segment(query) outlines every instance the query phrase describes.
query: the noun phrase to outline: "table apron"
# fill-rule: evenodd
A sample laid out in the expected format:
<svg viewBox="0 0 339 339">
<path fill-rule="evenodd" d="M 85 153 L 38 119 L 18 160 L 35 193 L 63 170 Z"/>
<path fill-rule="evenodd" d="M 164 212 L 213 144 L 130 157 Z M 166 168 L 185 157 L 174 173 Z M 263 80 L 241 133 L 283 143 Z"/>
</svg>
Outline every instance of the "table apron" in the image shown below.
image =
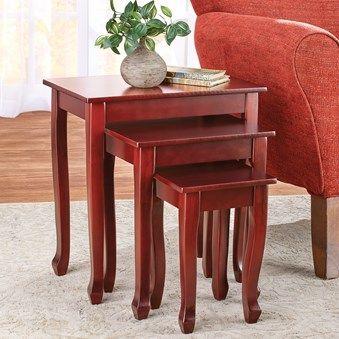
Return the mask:
<svg viewBox="0 0 339 339">
<path fill-rule="evenodd" d="M 157 147 L 156 152 L 156 167 L 167 166 L 182 165 L 196 163 L 210 162 L 232 160 L 239 160 L 252 158 L 252 140 L 248 139 L 242 139 L 238 140 L 221 141 L 205 142 L 191 144 L 164 146 Z"/>
<path fill-rule="evenodd" d="M 71 113 L 85 120 L 85 111 L 86 103 L 78 99 L 68 95 L 62 92 L 58 92 L 58 104 L 59 108 Z"/>
<path fill-rule="evenodd" d="M 245 113 L 245 104 L 246 94 L 228 94 L 226 95 L 216 95 L 193 97 L 186 97 L 151 99 L 125 101 L 110 103 L 106 103 L 106 122 L 128 121 L 145 120 L 171 118 L 181 117 L 202 116 L 217 115 L 237 113 Z"/>
<path fill-rule="evenodd" d="M 253 204 L 253 199 L 254 187 L 241 187 L 239 188 L 228 189 L 222 190 L 201 192 L 200 199 L 201 199 L 200 206 L 201 212 L 243 207 L 252 206 Z M 158 197 L 167 202 L 179 208 L 179 201 L 181 193 L 178 192 L 172 189 L 168 186 L 160 182 L 157 182 L 156 189 L 156 193 Z"/>
<path fill-rule="evenodd" d="M 240 139 L 238 140 L 220 141 L 206 142 L 202 142 L 191 144 L 164 146 L 160 146 L 155 149 L 156 153 L 155 162 L 156 167 L 180 165 L 209 162 L 232 160 L 240 160 L 252 158 L 252 149 L 253 143 L 251 139 Z M 134 163 L 134 154 L 137 149 L 132 146 L 125 143 L 120 140 L 111 138 L 106 138 L 106 151 L 132 164 Z"/>
</svg>

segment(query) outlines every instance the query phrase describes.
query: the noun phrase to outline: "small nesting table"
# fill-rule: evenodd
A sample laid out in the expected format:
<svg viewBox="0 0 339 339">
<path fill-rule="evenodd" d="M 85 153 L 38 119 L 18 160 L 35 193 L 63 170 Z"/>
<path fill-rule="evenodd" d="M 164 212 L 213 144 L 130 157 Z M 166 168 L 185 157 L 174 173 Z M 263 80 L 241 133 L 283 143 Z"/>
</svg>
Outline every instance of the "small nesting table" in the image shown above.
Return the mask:
<svg viewBox="0 0 339 339">
<path fill-rule="evenodd" d="M 70 251 L 70 208 L 67 145 L 67 111 L 85 120 L 86 140 L 86 163 L 88 202 L 88 220 L 90 240 L 91 274 L 88 291 L 91 302 L 96 305 L 102 301 L 105 277 L 104 262 L 104 154 L 105 147 L 104 140 L 105 126 L 109 123 L 161 119 L 232 114 L 246 120 L 246 129 L 257 129 L 258 103 L 258 94 L 267 88 L 234 78 L 229 83 L 210 88 L 168 84 L 151 89 L 135 89 L 128 86 L 120 76 L 99 76 L 95 77 L 79 77 L 43 80 L 44 84 L 52 88 L 52 122 L 51 127 L 53 176 L 57 238 L 57 249 L 52 265 L 56 275 L 63 275 L 67 273 Z M 201 152 L 208 153 L 208 161 L 219 161 L 220 152 L 227 152 L 229 159 L 252 159 L 258 169 L 266 169 L 266 141 L 264 137 L 253 141 L 242 139 L 233 142 L 227 150 L 221 148 L 217 141 L 207 150 L 203 147 Z M 136 210 L 136 233 L 142 229 L 144 241 L 148 240 L 151 244 L 151 207 L 141 210 Z M 142 272 L 149 271 L 149 261 L 144 261 L 143 265 L 136 265 L 136 297 L 142 295 L 145 289 Z M 143 192 L 143 182 L 149 181 L 149 175 L 144 171 L 140 171 L 140 197 L 146 196 L 148 192 Z M 142 253 L 142 240 L 135 243 L 135 251 Z M 140 160 L 147 162 L 146 158 Z"/>
</svg>

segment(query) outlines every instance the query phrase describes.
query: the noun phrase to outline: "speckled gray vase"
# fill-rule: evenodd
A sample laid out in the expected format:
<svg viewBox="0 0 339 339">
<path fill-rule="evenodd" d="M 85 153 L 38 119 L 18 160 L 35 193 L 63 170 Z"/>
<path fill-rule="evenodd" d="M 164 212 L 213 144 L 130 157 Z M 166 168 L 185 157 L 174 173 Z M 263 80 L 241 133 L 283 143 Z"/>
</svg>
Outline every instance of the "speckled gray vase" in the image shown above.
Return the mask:
<svg viewBox="0 0 339 339">
<path fill-rule="evenodd" d="M 150 88 L 155 87 L 161 84 L 165 78 L 167 71 L 167 67 L 165 61 L 155 52 L 148 50 L 141 40 L 139 47 L 131 54 L 124 59 L 121 65 L 121 74 L 126 83 L 134 87 L 141 88 Z"/>
</svg>

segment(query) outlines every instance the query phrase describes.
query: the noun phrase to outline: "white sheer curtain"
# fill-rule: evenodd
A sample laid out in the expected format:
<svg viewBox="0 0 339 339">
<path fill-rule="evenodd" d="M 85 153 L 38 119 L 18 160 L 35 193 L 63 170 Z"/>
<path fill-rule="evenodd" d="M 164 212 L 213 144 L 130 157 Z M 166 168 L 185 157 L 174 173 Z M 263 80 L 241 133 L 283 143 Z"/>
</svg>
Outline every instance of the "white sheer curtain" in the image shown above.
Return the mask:
<svg viewBox="0 0 339 339">
<path fill-rule="evenodd" d="M 105 33 L 105 23 L 110 15 L 109 0 L 0 0 L 0 116 L 9 117 L 14 117 L 25 111 L 50 110 L 50 90 L 42 85 L 42 78 L 78 76 L 104 74 L 118 74 L 122 56 L 117 56 L 111 52 L 98 49 L 94 45 L 94 41 L 99 34 Z M 192 49 L 193 36 L 185 39 L 179 37 L 170 48 L 162 40 L 157 43 L 157 50 L 164 58 L 168 64 L 185 65 L 197 65 L 196 55 L 187 49 Z M 173 9 L 176 19 L 184 19 L 189 21 L 192 29 L 194 25 L 194 16 L 189 0 L 156 0 L 157 5 L 164 4 Z M 116 5 L 123 7 L 129 0 L 115 0 Z M 141 4 L 148 1 L 139 0 Z"/>
</svg>

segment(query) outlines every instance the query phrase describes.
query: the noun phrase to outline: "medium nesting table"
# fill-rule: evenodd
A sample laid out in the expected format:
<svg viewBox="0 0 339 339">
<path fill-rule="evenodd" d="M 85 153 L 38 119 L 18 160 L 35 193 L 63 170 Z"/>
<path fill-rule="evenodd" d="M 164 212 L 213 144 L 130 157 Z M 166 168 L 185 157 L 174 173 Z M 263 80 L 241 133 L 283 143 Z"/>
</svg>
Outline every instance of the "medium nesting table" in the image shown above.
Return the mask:
<svg viewBox="0 0 339 339">
<path fill-rule="evenodd" d="M 104 258 L 105 227 L 104 222 L 104 158 L 105 148 L 104 137 L 105 127 L 108 123 L 201 116 L 206 116 L 232 114 L 246 120 L 247 129 L 257 129 L 258 103 L 258 94 L 267 90 L 266 88 L 233 78 L 229 83 L 210 88 L 168 84 L 151 89 L 134 89 L 125 84 L 120 76 L 99 76 L 95 77 L 80 77 L 43 80 L 44 84 L 52 88 L 52 123 L 51 127 L 53 176 L 57 238 L 57 249 L 52 265 L 56 275 L 65 275 L 68 269 L 70 250 L 70 207 L 67 144 L 67 111 L 85 120 L 86 140 L 86 166 L 88 201 L 88 219 L 90 242 L 91 274 L 88 292 L 92 304 L 99 304 L 102 300 L 105 280 L 113 279 L 109 276 L 105 277 Z M 136 210 L 135 221 L 135 233 L 139 235 L 142 229 L 142 237 L 136 237 L 135 251 L 141 256 L 150 252 L 146 245 L 151 246 L 152 237 L 151 222 L 151 204 L 149 190 L 150 173 L 147 172 L 147 163 L 143 170 L 138 171 L 138 192 L 135 203 L 145 208 Z M 261 157 L 259 150 L 267 149 L 265 137 L 253 141 L 241 139 L 234 141 L 227 151 L 229 159 L 244 159 L 255 158 L 255 167 L 266 170 L 266 155 Z M 142 260 L 136 266 L 136 287 L 134 299 L 136 304 L 142 304 L 146 294 L 149 294 L 148 280 L 143 279 L 143 272 L 150 272 L 150 260 Z M 216 142 L 200 148 L 205 157 L 208 152 L 208 161 L 218 161 L 221 152 L 226 151 Z M 141 164 L 148 161 L 146 157 L 139 159 Z"/>
</svg>

